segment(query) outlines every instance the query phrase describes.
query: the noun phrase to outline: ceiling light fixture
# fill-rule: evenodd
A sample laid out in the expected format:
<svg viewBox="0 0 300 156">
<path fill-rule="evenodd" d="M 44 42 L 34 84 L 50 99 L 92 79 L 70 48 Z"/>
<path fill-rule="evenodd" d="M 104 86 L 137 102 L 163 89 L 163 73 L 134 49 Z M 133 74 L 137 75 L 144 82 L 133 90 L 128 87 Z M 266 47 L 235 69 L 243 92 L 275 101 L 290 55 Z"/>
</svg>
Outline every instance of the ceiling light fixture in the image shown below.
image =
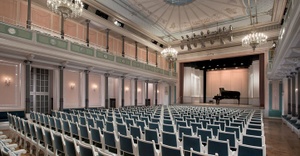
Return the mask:
<svg viewBox="0 0 300 156">
<path fill-rule="evenodd" d="M 161 51 L 161 55 L 169 62 L 173 62 L 177 60 L 177 57 L 178 51 L 170 46 L 167 48 L 166 48 Z M 169 35 L 169 39 L 170 41 L 170 37 Z M 189 39 L 188 35 L 187 36 Z"/>
<path fill-rule="evenodd" d="M 47 7 L 53 12 L 61 16 L 61 37 L 63 40 L 64 36 L 64 19 L 71 18 L 75 18 L 81 16 L 83 9 L 83 4 L 81 0 L 47 0 Z"/>
<path fill-rule="evenodd" d="M 256 14 L 252 16 L 251 13 L 251 11 L 250 0 L 248 0 L 249 11 L 250 16 L 250 20 L 252 27 L 252 32 L 244 37 L 242 40 L 242 46 L 247 47 L 251 46 L 254 52 L 256 48 L 257 47 L 267 42 L 267 38 L 268 38 L 265 34 L 261 33 L 255 31 L 255 29 L 254 25 L 258 23 L 257 10 L 257 0 L 255 0 L 255 4 Z M 255 19 L 255 23 L 254 21 Z"/>
<path fill-rule="evenodd" d="M 228 39 L 229 43 L 233 41 L 233 37 L 232 33 L 233 27 L 230 25 L 227 30 L 226 27 L 220 28 L 217 25 L 217 30 L 212 32 L 209 30 L 208 29 L 206 34 L 205 34 L 201 31 L 199 35 L 193 34 L 191 38 L 187 35 L 186 34 L 186 38 L 183 36 L 181 36 L 182 40 L 180 46 L 180 47 L 183 51 L 185 45 L 187 46 L 188 50 L 191 50 L 191 44 L 194 45 L 195 49 L 197 47 L 197 43 L 200 43 L 202 49 L 206 47 L 205 42 L 209 42 L 212 46 L 215 42 L 215 40 L 219 40 L 221 45 L 224 45 L 225 43 L 225 39 Z"/>
</svg>

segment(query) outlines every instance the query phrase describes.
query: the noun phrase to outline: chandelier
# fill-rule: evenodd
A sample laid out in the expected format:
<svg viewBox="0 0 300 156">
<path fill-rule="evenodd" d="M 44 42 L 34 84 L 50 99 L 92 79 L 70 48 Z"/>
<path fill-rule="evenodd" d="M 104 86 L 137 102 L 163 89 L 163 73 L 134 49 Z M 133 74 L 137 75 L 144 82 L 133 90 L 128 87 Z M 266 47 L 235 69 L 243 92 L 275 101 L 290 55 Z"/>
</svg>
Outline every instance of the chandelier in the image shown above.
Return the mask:
<svg viewBox="0 0 300 156">
<path fill-rule="evenodd" d="M 82 4 L 81 0 L 47 0 L 47 7 L 53 11 L 51 12 L 53 12 L 61 16 L 61 38 L 64 39 L 64 19 L 69 18 L 75 18 L 81 16 L 83 9 L 83 2 Z"/>
<path fill-rule="evenodd" d="M 178 51 L 170 46 L 169 47 L 162 50 L 161 53 L 161 54 L 167 61 L 172 62 L 177 60 L 177 55 Z"/>
<path fill-rule="evenodd" d="M 63 16 L 65 18 L 75 18 L 79 16 L 81 16 L 83 6 L 83 2 L 82 4 L 81 0 L 47 0 L 47 4 L 48 8 L 52 10 L 54 12 L 58 14 Z"/>
<path fill-rule="evenodd" d="M 252 27 L 252 32 L 244 37 L 242 40 L 242 46 L 247 47 L 251 46 L 254 52 L 256 48 L 257 47 L 267 42 L 267 38 L 268 38 L 265 34 L 261 33 L 255 31 L 255 24 L 258 24 L 257 9 L 257 0 L 255 0 L 255 15 L 252 16 L 252 13 L 250 0 L 248 0 L 248 7 L 250 8 L 249 10 L 250 20 Z"/>
<path fill-rule="evenodd" d="M 247 47 L 251 46 L 254 52 L 256 48 L 256 47 L 267 42 L 267 36 L 265 34 L 256 32 L 251 32 L 251 33 L 245 36 L 242 40 L 242 46 Z"/>
</svg>

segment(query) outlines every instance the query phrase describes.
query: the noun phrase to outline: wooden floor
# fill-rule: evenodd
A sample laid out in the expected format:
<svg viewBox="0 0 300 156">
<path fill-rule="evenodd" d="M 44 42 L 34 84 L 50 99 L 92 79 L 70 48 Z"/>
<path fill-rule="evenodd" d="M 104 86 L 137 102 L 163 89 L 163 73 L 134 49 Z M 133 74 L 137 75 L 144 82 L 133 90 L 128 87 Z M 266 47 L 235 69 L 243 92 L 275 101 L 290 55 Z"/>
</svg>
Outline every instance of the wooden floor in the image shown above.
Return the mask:
<svg viewBox="0 0 300 156">
<path fill-rule="evenodd" d="M 283 124 L 281 120 L 277 119 L 266 119 L 265 117 L 264 122 L 265 138 L 266 142 L 266 146 L 267 156 L 300 156 L 300 140 L 295 133 L 292 132 L 291 129 L 286 126 L 288 125 Z"/>
<path fill-rule="evenodd" d="M 300 156 L 300 140 L 295 133 L 292 132 L 291 129 L 286 126 L 288 125 L 283 124 L 281 120 L 282 119 L 275 119 L 265 118 L 264 121 L 264 126 L 266 145 L 266 150 L 267 156 Z M 3 130 L 4 133 L 9 135 L 11 133 L 7 130 Z M 24 155 L 29 156 L 29 154 Z"/>
</svg>

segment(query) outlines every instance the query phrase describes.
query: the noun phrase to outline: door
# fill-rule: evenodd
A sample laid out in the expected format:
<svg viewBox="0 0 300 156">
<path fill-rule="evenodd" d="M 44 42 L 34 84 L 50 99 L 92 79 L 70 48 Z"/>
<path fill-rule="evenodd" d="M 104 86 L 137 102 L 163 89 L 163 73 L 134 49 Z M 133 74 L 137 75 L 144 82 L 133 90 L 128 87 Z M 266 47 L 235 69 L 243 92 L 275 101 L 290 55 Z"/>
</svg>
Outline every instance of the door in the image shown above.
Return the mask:
<svg viewBox="0 0 300 156">
<path fill-rule="evenodd" d="M 46 114 L 49 114 L 50 110 L 49 88 L 50 84 L 49 77 L 49 70 L 47 69 L 35 68 L 31 68 L 31 81 L 30 96 L 31 100 L 30 109 L 32 111 L 38 112 Z"/>
</svg>

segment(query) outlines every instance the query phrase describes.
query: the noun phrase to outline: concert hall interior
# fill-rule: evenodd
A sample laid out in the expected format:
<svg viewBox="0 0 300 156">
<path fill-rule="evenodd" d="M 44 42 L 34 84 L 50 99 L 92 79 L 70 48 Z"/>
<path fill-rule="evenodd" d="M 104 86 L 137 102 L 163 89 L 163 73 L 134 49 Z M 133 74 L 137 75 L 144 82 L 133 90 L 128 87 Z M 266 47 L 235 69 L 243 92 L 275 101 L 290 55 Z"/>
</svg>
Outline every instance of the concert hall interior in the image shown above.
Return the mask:
<svg viewBox="0 0 300 156">
<path fill-rule="evenodd" d="M 54 155 L 99 156 L 114 155 L 159 156 L 182 155 L 186 156 L 205 155 L 263 156 L 270 155 L 300 155 L 300 94 L 298 90 L 300 83 L 300 0 L 295 0 L 0 0 L 0 155 Z"/>
</svg>

